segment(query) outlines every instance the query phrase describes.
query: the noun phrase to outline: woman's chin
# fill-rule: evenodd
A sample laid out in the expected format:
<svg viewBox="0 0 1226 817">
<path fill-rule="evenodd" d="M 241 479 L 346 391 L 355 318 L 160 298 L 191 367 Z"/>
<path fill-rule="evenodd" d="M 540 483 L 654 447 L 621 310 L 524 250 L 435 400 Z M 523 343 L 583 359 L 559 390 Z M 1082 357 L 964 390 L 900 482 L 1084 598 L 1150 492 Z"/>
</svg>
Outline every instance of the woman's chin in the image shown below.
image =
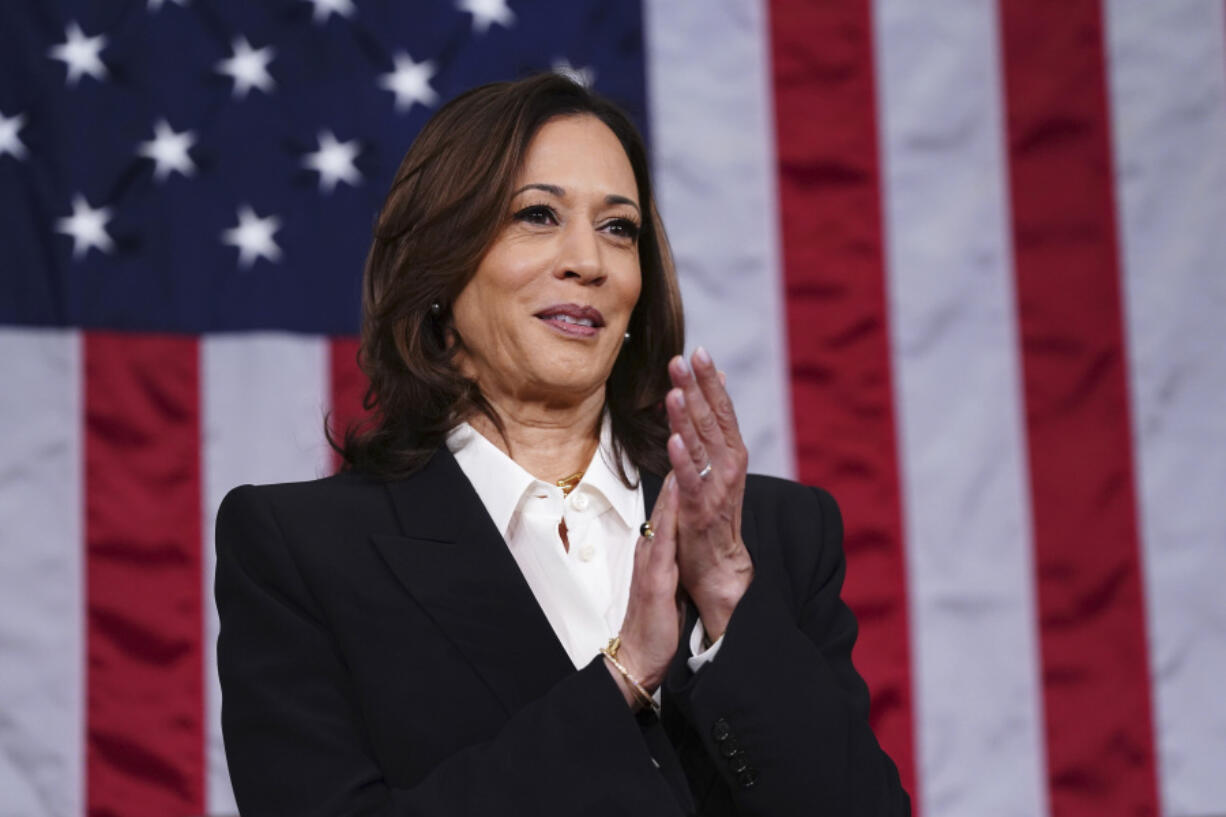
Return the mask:
<svg viewBox="0 0 1226 817">
<path fill-rule="evenodd" d="M 525 388 L 520 396 L 554 405 L 572 405 L 581 402 L 602 391 L 608 374 L 600 360 L 574 360 L 568 364 L 559 360 L 553 365 L 534 367 L 526 379 Z"/>
</svg>

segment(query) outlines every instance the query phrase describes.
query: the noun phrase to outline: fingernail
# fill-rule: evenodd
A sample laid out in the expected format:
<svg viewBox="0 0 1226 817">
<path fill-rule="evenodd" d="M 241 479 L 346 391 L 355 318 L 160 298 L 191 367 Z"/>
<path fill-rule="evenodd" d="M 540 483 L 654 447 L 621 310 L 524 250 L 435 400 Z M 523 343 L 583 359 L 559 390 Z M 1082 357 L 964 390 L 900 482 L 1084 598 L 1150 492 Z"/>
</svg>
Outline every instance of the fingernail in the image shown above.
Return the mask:
<svg viewBox="0 0 1226 817">
<path fill-rule="evenodd" d="M 681 355 L 676 358 L 679 362 L 679 365 L 683 373 L 689 373 L 690 369 L 689 364 L 684 355 Z"/>
<path fill-rule="evenodd" d="M 672 486 L 675 481 L 675 476 L 671 471 L 666 477 L 663 486 L 664 490 L 669 490 Z"/>
<path fill-rule="evenodd" d="M 710 365 L 712 362 L 712 358 L 702 345 L 695 350 L 695 358 L 705 365 Z"/>
<path fill-rule="evenodd" d="M 682 410 L 686 409 L 686 402 L 684 392 L 678 388 L 673 390 L 676 395 L 675 399 L 677 403 L 678 408 Z"/>
</svg>

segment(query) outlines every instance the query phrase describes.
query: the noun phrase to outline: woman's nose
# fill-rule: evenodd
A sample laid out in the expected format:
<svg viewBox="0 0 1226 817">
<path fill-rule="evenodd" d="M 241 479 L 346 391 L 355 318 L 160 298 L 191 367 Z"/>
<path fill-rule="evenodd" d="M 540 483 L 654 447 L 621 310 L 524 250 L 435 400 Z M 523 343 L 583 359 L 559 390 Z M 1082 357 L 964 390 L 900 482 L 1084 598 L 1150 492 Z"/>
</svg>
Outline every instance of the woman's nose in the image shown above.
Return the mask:
<svg viewBox="0 0 1226 817">
<path fill-rule="evenodd" d="M 578 279 L 585 284 L 601 284 L 606 277 L 603 268 L 597 234 L 588 224 L 573 224 L 564 232 L 563 241 L 556 271 L 557 277 Z"/>
</svg>

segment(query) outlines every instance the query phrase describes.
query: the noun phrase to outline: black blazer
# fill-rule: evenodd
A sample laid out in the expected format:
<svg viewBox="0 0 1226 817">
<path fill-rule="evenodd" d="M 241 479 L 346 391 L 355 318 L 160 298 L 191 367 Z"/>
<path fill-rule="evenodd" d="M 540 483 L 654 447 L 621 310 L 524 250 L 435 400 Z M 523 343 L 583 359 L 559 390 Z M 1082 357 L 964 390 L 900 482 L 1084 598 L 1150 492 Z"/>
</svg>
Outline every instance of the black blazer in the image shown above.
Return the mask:
<svg viewBox="0 0 1226 817">
<path fill-rule="evenodd" d="M 868 690 L 850 662 L 857 622 L 839 597 L 844 571 L 840 514 L 828 493 L 786 481 L 750 475 L 745 496 L 743 535 L 755 564 L 755 579 L 734 612 L 718 657 L 694 675 L 686 665 L 692 610 L 663 689 L 663 719 L 631 714 L 600 656 L 579 671 L 573 667 L 469 481 L 444 448 L 414 477 L 389 483 L 348 474 L 306 483 L 235 488 L 218 512 L 216 595 L 221 624 L 218 655 L 226 752 L 237 801 L 244 817 L 364 815 L 720 815 L 908 815 L 911 808 L 894 766 L 868 729 Z M 651 508 L 661 487 L 659 477 L 643 475 L 646 505 Z"/>
</svg>

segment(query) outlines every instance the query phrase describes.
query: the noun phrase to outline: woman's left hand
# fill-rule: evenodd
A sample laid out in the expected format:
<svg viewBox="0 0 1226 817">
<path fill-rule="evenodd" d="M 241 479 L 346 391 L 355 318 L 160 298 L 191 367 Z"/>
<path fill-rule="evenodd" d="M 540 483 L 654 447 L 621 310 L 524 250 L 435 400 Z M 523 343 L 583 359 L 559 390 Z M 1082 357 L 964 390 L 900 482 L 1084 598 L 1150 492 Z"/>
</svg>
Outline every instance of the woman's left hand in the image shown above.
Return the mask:
<svg viewBox="0 0 1226 817">
<path fill-rule="evenodd" d="M 748 455 L 738 429 L 735 413 L 720 373 L 702 346 L 692 356 L 692 368 L 681 355 L 670 360 L 669 373 L 674 387 L 665 397 L 671 433 L 667 452 L 679 487 L 679 503 L 677 555 L 681 584 L 697 608 L 709 641 L 721 637 L 734 609 L 753 578 L 753 565 L 741 536 L 741 519 Z"/>
</svg>

